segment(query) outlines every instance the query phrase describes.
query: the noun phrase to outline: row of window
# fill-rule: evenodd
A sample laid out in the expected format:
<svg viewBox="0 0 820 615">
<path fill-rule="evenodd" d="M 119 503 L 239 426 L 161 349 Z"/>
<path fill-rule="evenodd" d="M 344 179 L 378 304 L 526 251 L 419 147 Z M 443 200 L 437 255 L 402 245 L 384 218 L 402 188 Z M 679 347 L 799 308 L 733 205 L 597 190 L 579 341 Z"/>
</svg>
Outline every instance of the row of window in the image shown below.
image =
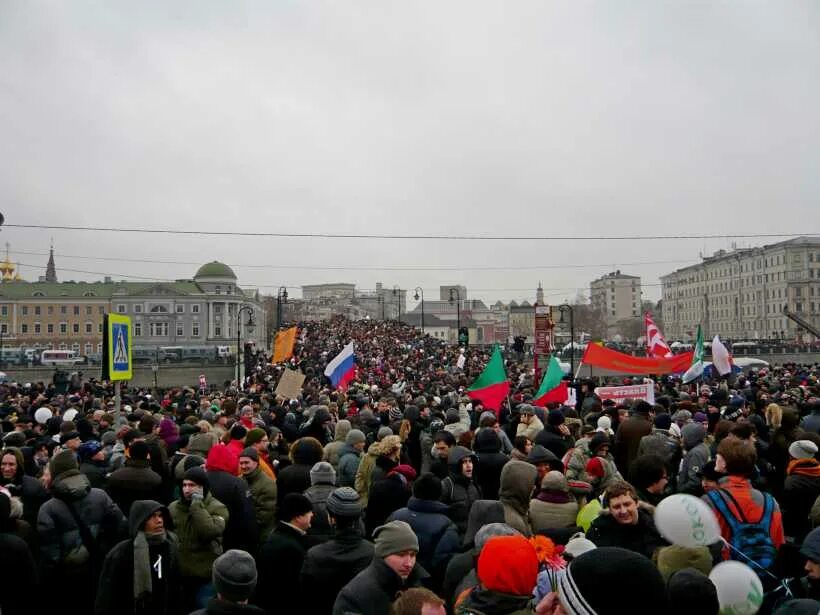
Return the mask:
<svg viewBox="0 0 820 615">
<path fill-rule="evenodd" d="M 70 332 L 75 335 L 79 335 L 81 331 L 81 325 L 78 323 L 71 324 L 63 322 L 57 325 L 57 330 L 61 334 L 66 335 Z M 35 322 L 32 327 L 27 323 L 20 323 L 20 334 L 25 335 L 31 332 L 35 335 L 39 335 L 44 331 L 41 322 Z M 94 328 L 94 323 L 85 323 L 84 332 L 87 336 L 93 334 Z M 9 332 L 9 326 L 7 322 L 0 324 L 0 332 L 6 336 Z M 45 330 L 47 334 L 55 334 L 55 325 L 51 323 L 47 323 Z M 103 325 L 100 322 L 97 326 L 97 334 L 102 334 Z"/>
<path fill-rule="evenodd" d="M 148 335 L 151 337 L 169 337 L 170 326 L 168 322 L 152 322 L 148 324 Z M 185 337 L 185 323 L 175 323 L 175 331 L 176 337 Z M 143 323 L 136 322 L 133 326 L 135 337 L 143 337 Z M 191 324 L 191 337 L 200 337 L 200 325 L 197 321 Z M 221 327 L 216 326 L 215 329 L 215 336 L 221 337 Z"/>
<path fill-rule="evenodd" d="M 59 314 L 66 315 L 70 312 L 74 315 L 80 315 L 81 311 L 81 306 L 77 305 L 72 306 L 62 305 L 58 306 L 52 305 L 42 306 L 37 305 L 33 306 L 33 315 L 42 315 L 44 306 L 46 309 L 46 313 L 50 315 L 54 314 L 55 310 L 59 308 Z M 0 305 L 0 315 L 5 316 L 9 315 L 9 305 Z M 30 306 L 21 305 L 21 315 L 26 316 L 30 314 Z M 92 315 L 95 306 L 88 305 L 84 308 L 85 315 Z M 101 315 L 105 313 L 105 306 L 97 306 L 97 313 Z"/>
<path fill-rule="evenodd" d="M 169 308 L 165 305 L 159 304 L 150 306 L 148 312 L 156 314 L 161 313 L 169 313 Z M 177 314 L 182 314 L 186 312 L 186 304 L 175 304 L 174 311 Z M 127 314 L 127 304 L 117 304 L 116 308 L 116 312 L 120 314 Z M 133 313 L 139 314 L 143 312 L 143 304 L 133 304 Z M 200 304 L 191 304 L 191 314 L 199 314 L 201 308 Z"/>
</svg>

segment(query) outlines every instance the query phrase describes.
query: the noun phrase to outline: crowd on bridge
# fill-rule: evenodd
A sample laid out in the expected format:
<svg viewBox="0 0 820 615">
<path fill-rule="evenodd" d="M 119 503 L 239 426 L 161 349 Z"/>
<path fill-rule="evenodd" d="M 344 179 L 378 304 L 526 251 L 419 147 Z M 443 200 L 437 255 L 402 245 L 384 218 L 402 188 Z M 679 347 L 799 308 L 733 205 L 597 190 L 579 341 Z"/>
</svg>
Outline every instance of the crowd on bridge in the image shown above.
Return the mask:
<svg viewBox="0 0 820 615">
<path fill-rule="evenodd" d="M 124 387 L 118 404 L 111 383 L 92 380 L 72 381 L 64 392 L 45 382 L 0 384 L 0 609 L 4 615 L 69 609 L 81 613 L 130 613 L 159 615 L 245 613 L 341 615 L 484 615 L 726 612 L 733 586 L 715 573 L 725 561 L 738 561 L 751 569 L 763 590 L 743 613 L 818 613 L 820 603 L 820 366 L 787 364 L 685 385 L 675 375 L 656 380 L 655 401 L 602 402 L 592 381 L 575 382 L 575 403 L 533 404 L 538 385 L 531 368 L 510 358 L 504 364 L 512 388 L 499 410 L 487 409 L 467 391 L 490 359 L 489 349 L 450 346 L 400 322 L 338 319 L 303 324 L 291 359 L 274 365 L 263 352 L 242 382 L 226 382 L 214 392 L 192 386 L 164 390 Z M 678 494 L 687 494 L 710 508 L 721 536 L 710 544 L 682 544 L 660 526 L 660 510 Z M 341 391 L 323 374 L 329 362 L 351 341 L 356 349 L 356 377 Z M 276 394 L 277 383 L 288 368 L 306 375 L 300 393 L 291 399 Z"/>
</svg>

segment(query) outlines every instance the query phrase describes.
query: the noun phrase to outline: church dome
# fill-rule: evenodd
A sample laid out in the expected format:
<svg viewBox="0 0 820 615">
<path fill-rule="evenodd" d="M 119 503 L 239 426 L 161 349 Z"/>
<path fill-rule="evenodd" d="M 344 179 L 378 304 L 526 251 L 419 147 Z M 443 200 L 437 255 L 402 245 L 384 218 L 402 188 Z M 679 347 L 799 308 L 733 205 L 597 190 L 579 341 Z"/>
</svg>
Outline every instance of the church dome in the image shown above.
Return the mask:
<svg viewBox="0 0 820 615">
<path fill-rule="evenodd" d="M 195 280 L 201 278 L 223 278 L 233 280 L 238 279 L 232 269 L 226 264 L 216 261 L 212 261 L 201 266 L 196 273 L 194 277 Z"/>
</svg>

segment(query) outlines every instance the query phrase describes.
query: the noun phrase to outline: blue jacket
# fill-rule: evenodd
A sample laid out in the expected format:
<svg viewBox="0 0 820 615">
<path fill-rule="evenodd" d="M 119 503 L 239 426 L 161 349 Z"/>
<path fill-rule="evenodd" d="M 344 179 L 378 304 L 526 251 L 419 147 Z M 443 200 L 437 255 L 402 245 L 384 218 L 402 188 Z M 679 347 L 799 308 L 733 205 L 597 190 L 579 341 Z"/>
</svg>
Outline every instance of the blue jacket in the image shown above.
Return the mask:
<svg viewBox="0 0 820 615">
<path fill-rule="evenodd" d="M 448 516 L 448 506 L 438 501 L 419 499 L 411 496 L 406 507 L 399 509 L 390 515 L 388 521 L 398 520 L 407 522 L 418 537 L 419 549 L 417 560 L 434 578 L 440 581 L 443 576 L 450 558 L 459 551 L 460 541 L 457 527 Z"/>
<path fill-rule="evenodd" d="M 361 452 L 357 450 L 348 444 L 344 444 L 339 455 L 339 462 L 337 476 L 337 486 L 342 487 L 346 486 L 354 488 L 355 478 L 361 458 Z"/>
</svg>

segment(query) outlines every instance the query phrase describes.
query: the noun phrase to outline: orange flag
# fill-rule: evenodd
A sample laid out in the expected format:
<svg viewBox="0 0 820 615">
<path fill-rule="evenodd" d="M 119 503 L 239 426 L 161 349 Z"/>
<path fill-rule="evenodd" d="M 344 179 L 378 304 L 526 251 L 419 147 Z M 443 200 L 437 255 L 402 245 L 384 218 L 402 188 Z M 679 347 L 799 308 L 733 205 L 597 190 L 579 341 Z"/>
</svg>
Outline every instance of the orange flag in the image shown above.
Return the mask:
<svg viewBox="0 0 820 615">
<path fill-rule="evenodd" d="M 271 363 L 278 363 L 286 361 L 292 357 L 298 330 L 295 326 L 280 332 L 276 335 Z"/>
</svg>

